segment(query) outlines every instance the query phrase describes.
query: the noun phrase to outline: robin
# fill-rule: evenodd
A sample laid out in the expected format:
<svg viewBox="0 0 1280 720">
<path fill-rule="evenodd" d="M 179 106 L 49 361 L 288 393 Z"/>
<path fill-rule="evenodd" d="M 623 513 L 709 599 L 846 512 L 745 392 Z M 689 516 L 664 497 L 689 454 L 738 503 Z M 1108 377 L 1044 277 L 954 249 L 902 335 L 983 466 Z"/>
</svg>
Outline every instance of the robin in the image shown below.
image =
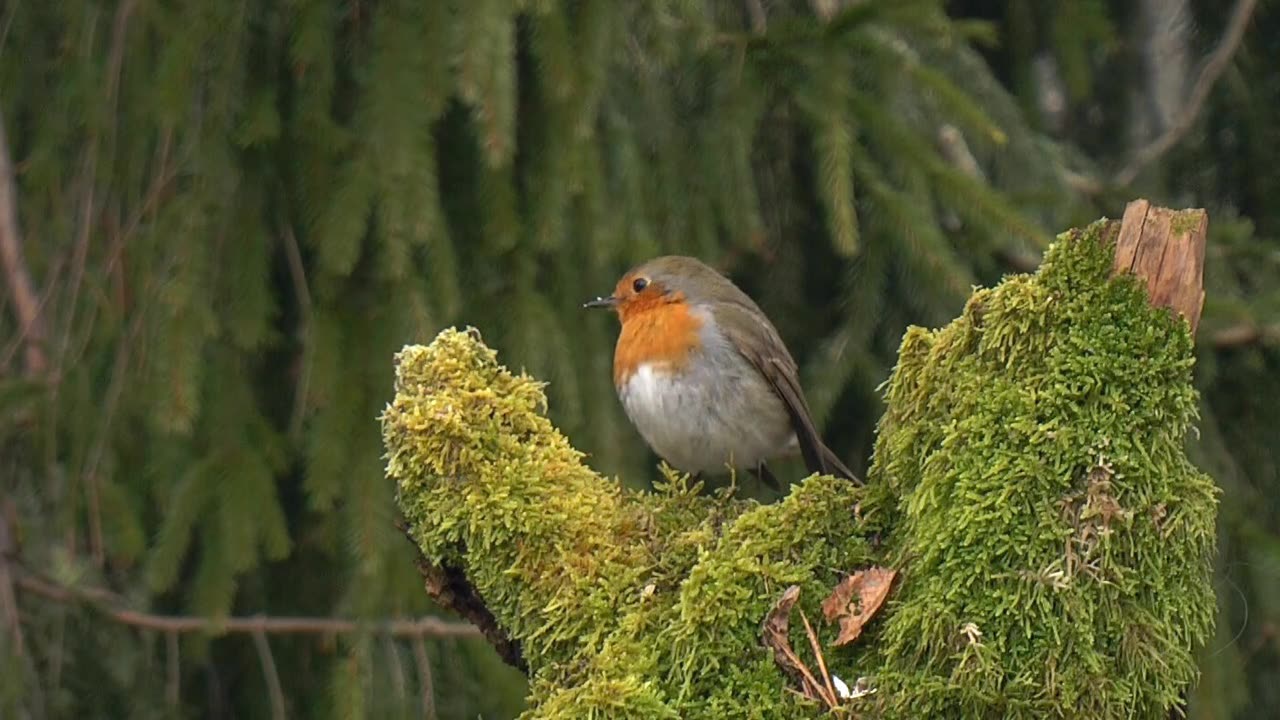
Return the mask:
<svg viewBox="0 0 1280 720">
<path fill-rule="evenodd" d="M 800 452 L 809 471 L 843 477 L 856 482 L 854 475 L 823 442 L 813 422 L 798 379 L 798 367 L 777 332 L 757 304 L 729 280 L 696 258 L 664 255 L 628 271 L 617 284 L 612 295 L 587 302 L 583 307 L 614 308 L 622 324 L 613 362 L 613 382 L 628 416 L 652 449 L 675 468 L 693 474 L 722 472 L 729 466 L 750 471 L 777 489 L 778 485 L 765 462 Z"/>
</svg>

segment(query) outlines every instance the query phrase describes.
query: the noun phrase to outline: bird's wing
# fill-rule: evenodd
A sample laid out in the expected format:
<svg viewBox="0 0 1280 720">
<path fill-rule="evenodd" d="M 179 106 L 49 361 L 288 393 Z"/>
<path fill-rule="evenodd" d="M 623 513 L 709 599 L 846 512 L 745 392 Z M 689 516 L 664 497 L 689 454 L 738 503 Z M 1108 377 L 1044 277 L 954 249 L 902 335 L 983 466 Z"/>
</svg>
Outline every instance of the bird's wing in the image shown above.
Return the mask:
<svg viewBox="0 0 1280 720">
<path fill-rule="evenodd" d="M 807 468 L 812 472 L 841 475 L 853 479 L 852 473 L 825 446 L 812 420 L 810 411 L 799 383 L 798 368 L 775 329 L 759 312 L 737 303 L 723 302 L 717 308 L 717 313 L 723 313 L 719 326 L 739 353 L 757 368 L 783 402 L 788 414 Z"/>
</svg>

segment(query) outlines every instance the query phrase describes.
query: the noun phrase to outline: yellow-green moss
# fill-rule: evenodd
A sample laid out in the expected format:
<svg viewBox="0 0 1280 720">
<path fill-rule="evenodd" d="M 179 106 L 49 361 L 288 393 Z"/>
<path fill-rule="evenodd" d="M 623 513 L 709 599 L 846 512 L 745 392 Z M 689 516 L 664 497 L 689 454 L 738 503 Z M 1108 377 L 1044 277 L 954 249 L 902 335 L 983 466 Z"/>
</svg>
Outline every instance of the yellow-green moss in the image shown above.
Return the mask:
<svg viewBox="0 0 1280 720">
<path fill-rule="evenodd" d="M 849 706 L 865 717 L 1162 717 L 1195 675 L 1192 652 L 1208 638 L 1213 608 L 1210 573 L 1216 500 L 1213 482 L 1189 464 L 1181 446 L 1197 405 L 1191 385 L 1191 343 L 1183 322 L 1150 307 L 1131 279 L 1109 280 L 1112 249 L 1097 226 L 1059 238 L 1039 273 L 976 292 L 959 319 L 938 331 L 908 330 L 891 381 L 867 489 L 826 477 L 809 477 L 773 506 L 704 492 L 671 472 L 655 493 L 629 492 L 593 472 L 546 418 L 542 384 L 504 369 L 474 333 L 446 330 L 428 347 L 408 347 L 397 356 L 396 398 L 382 417 L 391 478 L 415 538 L 429 559 L 463 568 L 504 630 L 521 643 L 532 676 L 529 718 L 789 718 L 819 715 L 820 708 L 792 694 L 759 639 L 761 619 L 788 584 L 802 586 L 800 608 L 817 621 L 819 602 L 846 572 L 881 562 L 902 570 L 891 600 L 857 644 L 831 649 L 832 629 L 818 623 L 830 670 L 848 681 L 867 675 L 877 691 Z M 792 643 L 808 655 L 795 621 Z"/>
<path fill-rule="evenodd" d="M 528 718 L 725 717 L 746 704 L 750 717 L 793 717 L 810 709 L 784 690 L 781 677 L 759 639 L 759 623 L 782 590 L 793 583 L 804 586 L 807 611 L 816 619 L 821 596 L 840 579 L 840 570 L 866 565 L 872 556 L 853 512 L 861 493 L 839 479 L 814 477 L 797 486 L 783 502 L 766 507 L 722 493 L 707 495 L 674 473 L 653 493 L 636 493 L 593 473 L 546 418 L 542 384 L 506 371 L 474 333 L 446 330 L 429 347 L 407 347 L 397 357 L 396 397 L 383 416 L 388 476 L 397 482 L 400 505 L 427 559 L 462 567 L 502 627 L 521 643 L 533 679 Z"/>
</svg>

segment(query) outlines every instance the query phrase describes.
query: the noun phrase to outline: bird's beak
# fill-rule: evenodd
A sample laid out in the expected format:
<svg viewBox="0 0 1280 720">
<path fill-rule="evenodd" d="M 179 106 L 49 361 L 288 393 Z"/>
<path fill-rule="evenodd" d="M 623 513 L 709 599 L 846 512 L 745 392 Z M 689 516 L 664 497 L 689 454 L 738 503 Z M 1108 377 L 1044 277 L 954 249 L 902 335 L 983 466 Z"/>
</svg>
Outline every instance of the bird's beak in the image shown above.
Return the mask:
<svg viewBox="0 0 1280 720">
<path fill-rule="evenodd" d="M 589 301 L 583 304 L 583 308 L 610 308 L 616 306 L 618 299 L 613 296 L 602 296 Z"/>
</svg>

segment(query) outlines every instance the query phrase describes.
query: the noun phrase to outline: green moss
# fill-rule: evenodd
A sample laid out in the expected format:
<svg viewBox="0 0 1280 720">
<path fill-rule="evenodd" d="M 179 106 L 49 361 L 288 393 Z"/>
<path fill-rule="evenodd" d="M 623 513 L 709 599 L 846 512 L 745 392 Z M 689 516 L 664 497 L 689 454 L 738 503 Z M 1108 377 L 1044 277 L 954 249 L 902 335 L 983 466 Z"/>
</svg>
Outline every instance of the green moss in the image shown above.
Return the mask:
<svg viewBox="0 0 1280 720">
<path fill-rule="evenodd" d="M 876 708 L 885 717 L 1162 717 L 1196 675 L 1193 653 L 1210 635 L 1214 603 L 1210 580 L 1216 509 L 1216 485 L 1187 461 L 1182 445 L 1198 406 L 1191 383 L 1192 349 L 1184 321 L 1149 306 L 1139 283 L 1128 277 L 1110 280 L 1112 246 L 1102 223 L 1060 237 L 1037 275 L 1011 277 L 995 289 L 977 291 L 960 319 L 934 333 L 912 328 L 903 343 L 902 359 L 888 385 L 889 410 L 881 421 L 870 482 L 894 507 L 890 553 L 906 572 L 870 654 L 879 668 Z"/>
<path fill-rule="evenodd" d="M 778 504 L 763 506 L 722 493 L 708 494 L 672 472 L 653 494 L 632 492 L 594 473 L 546 418 L 542 384 L 507 371 L 473 333 L 446 330 L 428 347 L 408 347 L 397 356 L 396 397 L 383 416 L 389 475 L 397 484 L 401 506 L 427 558 L 462 567 L 506 632 L 521 642 L 532 676 L 529 718 L 787 718 L 819 715 L 821 708 L 793 694 L 759 639 L 761 620 L 787 585 L 802 587 L 799 608 L 817 622 L 820 601 L 845 573 L 879 562 L 901 569 L 901 578 L 887 606 L 852 647 L 832 648 L 834 629 L 816 622 L 830 670 L 848 681 L 867 675 L 877 691 L 849 705 L 868 717 L 1162 717 L 1196 674 L 1191 654 L 1208 638 L 1213 610 L 1210 571 L 1214 535 L 1215 485 L 1187 461 L 1181 444 L 1195 413 L 1190 339 L 1183 322 L 1149 306 L 1132 279 L 1110 280 L 1111 242 L 1097 225 L 1060 238 L 1036 276 L 1019 276 L 974 294 L 960 319 L 937 331 L 908 330 L 891 382 L 867 488 L 824 477 L 806 478 Z M 792 645 L 809 652 L 795 621 Z"/>
<path fill-rule="evenodd" d="M 840 570 L 868 565 L 871 556 L 862 525 L 852 521 L 861 492 L 834 478 L 816 477 L 804 481 L 780 504 L 765 506 L 733 498 L 730 491 L 707 496 L 681 476 L 670 474 L 654 493 L 635 493 L 595 474 L 546 418 L 542 384 L 507 371 L 473 333 L 447 330 L 428 347 L 407 347 L 397 357 L 396 398 L 383 414 L 388 476 L 397 482 L 401 509 L 428 559 L 462 567 L 504 629 L 521 642 L 534 681 L 528 717 L 652 717 L 717 718 L 746 703 L 757 717 L 791 717 L 811 708 L 784 691 L 781 677 L 759 639 L 759 624 L 779 593 L 793 583 L 805 588 L 806 612 L 817 618 L 820 599 L 840 578 Z"/>
<path fill-rule="evenodd" d="M 1196 229 L 1204 219 L 1204 215 L 1202 210 L 1189 209 L 1175 212 L 1171 218 L 1171 230 L 1173 234 L 1182 235 L 1188 233 Z"/>
</svg>

